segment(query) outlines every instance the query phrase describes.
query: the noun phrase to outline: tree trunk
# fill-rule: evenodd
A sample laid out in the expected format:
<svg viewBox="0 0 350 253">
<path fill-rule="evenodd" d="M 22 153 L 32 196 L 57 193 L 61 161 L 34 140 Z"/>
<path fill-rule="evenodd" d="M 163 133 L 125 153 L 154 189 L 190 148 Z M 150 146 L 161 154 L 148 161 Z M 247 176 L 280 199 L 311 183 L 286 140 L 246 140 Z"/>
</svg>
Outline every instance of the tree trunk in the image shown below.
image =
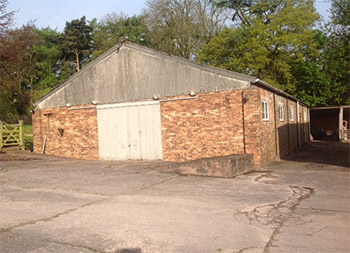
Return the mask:
<svg viewBox="0 0 350 253">
<path fill-rule="evenodd" d="M 79 53 L 78 49 L 75 49 L 76 61 L 77 67 L 76 68 L 79 73 L 80 70 L 80 66 Z"/>
</svg>

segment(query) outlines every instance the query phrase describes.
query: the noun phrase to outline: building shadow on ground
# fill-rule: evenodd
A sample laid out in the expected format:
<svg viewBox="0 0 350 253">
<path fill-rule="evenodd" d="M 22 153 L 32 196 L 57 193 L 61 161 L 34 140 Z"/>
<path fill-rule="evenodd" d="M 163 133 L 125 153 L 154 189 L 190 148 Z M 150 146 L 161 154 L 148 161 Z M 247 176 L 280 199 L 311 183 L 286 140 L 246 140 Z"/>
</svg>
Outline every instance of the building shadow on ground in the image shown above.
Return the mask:
<svg viewBox="0 0 350 253">
<path fill-rule="evenodd" d="M 124 249 L 119 249 L 116 251 L 114 252 L 117 253 L 142 253 L 142 250 L 139 248 L 128 248 Z"/>
<path fill-rule="evenodd" d="M 310 147 L 302 150 L 298 152 L 285 157 L 281 160 L 301 162 L 306 162 L 323 164 L 330 165 L 339 166 L 343 167 L 350 168 L 350 143 L 345 143 L 334 141 L 312 141 Z"/>
</svg>

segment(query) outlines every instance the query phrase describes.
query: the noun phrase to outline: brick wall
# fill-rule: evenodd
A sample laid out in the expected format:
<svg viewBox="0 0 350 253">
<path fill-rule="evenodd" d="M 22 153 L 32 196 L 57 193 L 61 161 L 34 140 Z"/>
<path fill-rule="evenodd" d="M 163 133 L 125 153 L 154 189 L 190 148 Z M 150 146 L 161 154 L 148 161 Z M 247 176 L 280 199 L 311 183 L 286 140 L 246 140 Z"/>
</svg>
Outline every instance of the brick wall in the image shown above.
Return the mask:
<svg viewBox="0 0 350 253">
<path fill-rule="evenodd" d="M 256 88 L 258 95 L 255 96 L 255 100 L 249 101 L 245 107 L 249 106 L 260 112 L 260 117 L 255 117 L 261 121 L 255 120 L 253 122 L 260 122 L 260 129 L 255 131 L 260 134 L 258 139 L 260 148 L 260 160 L 259 157 L 259 148 L 252 142 L 249 144 L 254 146 L 252 150 L 247 151 L 247 153 L 254 153 L 254 160 L 256 164 L 264 165 L 278 158 L 283 158 L 292 153 L 298 151 L 298 130 L 297 121 L 299 116 L 300 124 L 300 134 L 302 147 L 309 146 L 309 121 L 308 108 L 300 105 L 299 108 L 300 112 L 298 116 L 297 111 L 297 103 L 286 98 L 275 94 L 267 90 L 257 87 L 245 92 L 251 92 Z M 262 110 L 261 101 L 266 101 L 269 105 L 269 120 L 267 121 L 262 120 Z M 280 120 L 280 105 L 283 105 L 283 120 Z M 246 139 L 252 138 L 255 133 L 246 133 Z M 292 109 L 294 112 L 294 120 L 292 120 L 291 113 Z M 253 129 L 257 129 L 257 123 L 252 127 Z M 254 114 L 254 109 L 250 112 Z M 248 123 L 244 124 L 247 125 L 249 129 Z"/>
<path fill-rule="evenodd" d="M 245 140 L 246 153 L 250 154 L 254 154 L 254 164 L 261 165 L 261 134 L 262 127 L 261 129 L 262 115 L 261 96 L 259 88 L 253 88 L 249 89 L 243 91 L 243 99 L 244 105 L 243 109 L 244 115 L 244 124 Z"/>
<path fill-rule="evenodd" d="M 288 127 L 289 121 L 288 112 L 287 99 L 283 97 L 276 95 L 275 96 L 275 104 L 276 120 L 277 140 L 276 138 L 277 149 L 277 153 L 278 157 L 282 158 L 288 155 L 289 153 L 289 125 Z M 281 109 L 283 112 L 282 116 L 281 114 Z"/>
<path fill-rule="evenodd" d="M 94 107 L 85 108 L 84 106 L 69 107 L 64 107 L 48 109 L 37 109 L 33 115 L 33 127 L 34 147 L 35 153 L 41 153 L 43 148 L 43 143 L 46 136 L 46 143 L 45 154 L 91 160 L 95 160 L 98 159 L 98 136 L 97 115 L 96 108 Z M 63 129 L 64 131 L 62 137 L 60 134 L 59 129 Z"/>
<path fill-rule="evenodd" d="M 297 118 L 296 103 L 262 88 L 254 87 L 247 89 L 216 93 L 199 94 L 197 99 L 179 100 L 161 102 L 163 158 L 168 161 L 180 161 L 191 160 L 199 158 L 243 153 L 254 154 L 254 163 L 258 165 L 264 165 L 280 157 L 282 158 L 298 150 L 297 145 Z M 269 103 L 269 120 L 262 120 L 262 100 Z M 279 117 L 279 105 L 283 105 L 283 121 Z M 290 107 L 294 108 L 294 121 L 290 120 Z"/>
<path fill-rule="evenodd" d="M 180 100 L 170 101 L 161 103 L 163 159 L 169 161 L 181 161 L 207 157 L 243 153 L 244 149 L 243 145 L 242 90 L 233 90 L 235 91 L 215 92 L 204 94 L 198 94 L 197 99 Z"/>
<path fill-rule="evenodd" d="M 302 147 L 306 147 L 309 146 L 310 142 L 309 129 L 309 115 L 308 110 L 306 107 L 302 106 L 300 106 L 300 123 L 301 130 L 300 128 L 301 136 L 301 143 Z"/>
<path fill-rule="evenodd" d="M 297 112 L 296 103 L 283 97 L 277 95 L 267 90 L 253 86 L 251 89 L 236 90 L 223 92 L 214 92 L 202 94 L 198 94 L 197 98 L 189 98 L 187 95 L 183 101 L 173 97 L 165 98 L 170 101 L 161 102 L 162 135 L 163 159 L 167 161 L 184 161 L 207 157 L 246 153 L 254 155 L 254 164 L 263 165 L 279 157 L 283 157 L 298 150 L 297 119 Z M 86 106 L 66 107 L 36 110 L 33 116 L 34 149 L 36 153 L 41 153 L 45 137 L 47 137 L 45 154 L 93 160 L 98 159 L 98 131 L 97 112 L 95 106 Z M 300 107 L 302 112 L 299 116 L 302 123 L 301 131 L 303 140 L 307 143 L 308 129 L 308 119 L 304 118 L 304 112 L 307 113 L 307 108 Z M 265 121 L 262 118 L 262 101 L 269 102 L 269 120 Z M 279 120 L 279 104 L 283 105 L 284 113 L 284 121 Z M 291 107 L 294 111 L 294 121 L 291 120 Z M 64 129 L 63 136 L 60 135 L 59 129 Z"/>
<path fill-rule="evenodd" d="M 277 157 L 276 150 L 275 116 L 274 103 L 274 93 L 264 89 L 259 88 L 261 95 L 261 101 L 267 101 L 269 105 L 269 120 L 265 121 L 263 120 L 261 115 L 261 133 L 260 137 L 261 155 L 261 163 L 262 165 L 266 164 L 271 161 L 276 160 Z M 262 115 L 262 108 L 260 112 Z M 260 108 L 261 108 L 261 102 L 260 103 Z"/>
<path fill-rule="evenodd" d="M 296 102 L 289 100 L 287 100 L 288 118 L 288 122 L 289 144 L 289 153 L 292 153 L 297 151 L 298 150 L 298 146 L 297 121 L 297 106 Z M 294 121 L 292 118 L 292 111 L 293 109 L 294 117 Z"/>
</svg>

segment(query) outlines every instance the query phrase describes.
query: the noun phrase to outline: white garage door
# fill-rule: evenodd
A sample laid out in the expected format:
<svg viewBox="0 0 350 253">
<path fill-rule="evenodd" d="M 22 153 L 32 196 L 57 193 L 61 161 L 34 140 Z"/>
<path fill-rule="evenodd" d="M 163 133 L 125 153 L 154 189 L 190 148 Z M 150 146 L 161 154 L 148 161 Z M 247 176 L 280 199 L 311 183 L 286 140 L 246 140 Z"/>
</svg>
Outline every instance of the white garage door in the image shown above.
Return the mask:
<svg viewBox="0 0 350 253">
<path fill-rule="evenodd" d="M 157 160 L 162 159 L 161 124 L 160 107 L 160 103 L 156 101 L 150 102 L 126 103 L 107 105 L 98 105 L 97 108 L 98 123 L 99 145 L 99 157 L 103 160 L 119 160 L 138 159 Z"/>
</svg>

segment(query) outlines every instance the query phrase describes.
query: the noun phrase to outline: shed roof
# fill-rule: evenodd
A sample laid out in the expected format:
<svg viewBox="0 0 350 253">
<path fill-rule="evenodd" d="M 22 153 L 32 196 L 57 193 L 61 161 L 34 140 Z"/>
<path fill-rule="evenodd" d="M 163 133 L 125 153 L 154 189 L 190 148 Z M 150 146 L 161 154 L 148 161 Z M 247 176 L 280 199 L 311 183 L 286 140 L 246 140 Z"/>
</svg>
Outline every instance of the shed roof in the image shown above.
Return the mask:
<svg viewBox="0 0 350 253">
<path fill-rule="evenodd" d="M 317 107 L 309 108 L 312 110 L 326 110 L 335 109 L 346 108 L 350 108 L 350 105 L 344 105 L 342 106 L 335 106 L 321 107 Z"/>
</svg>

